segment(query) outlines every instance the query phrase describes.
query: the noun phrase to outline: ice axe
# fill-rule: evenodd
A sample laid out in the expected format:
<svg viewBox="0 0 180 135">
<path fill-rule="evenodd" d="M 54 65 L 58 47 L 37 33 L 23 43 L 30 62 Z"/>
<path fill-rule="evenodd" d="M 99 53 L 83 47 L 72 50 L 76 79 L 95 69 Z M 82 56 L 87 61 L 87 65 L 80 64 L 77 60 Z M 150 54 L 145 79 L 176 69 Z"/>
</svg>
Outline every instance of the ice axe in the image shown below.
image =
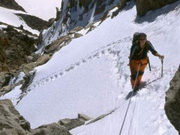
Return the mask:
<svg viewBox="0 0 180 135">
<path fill-rule="evenodd" d="M 163 76 L 163 58 L 161 58 L 161 65 L 162 63 L 161 72 L 161 79 Z"/>
</svg>

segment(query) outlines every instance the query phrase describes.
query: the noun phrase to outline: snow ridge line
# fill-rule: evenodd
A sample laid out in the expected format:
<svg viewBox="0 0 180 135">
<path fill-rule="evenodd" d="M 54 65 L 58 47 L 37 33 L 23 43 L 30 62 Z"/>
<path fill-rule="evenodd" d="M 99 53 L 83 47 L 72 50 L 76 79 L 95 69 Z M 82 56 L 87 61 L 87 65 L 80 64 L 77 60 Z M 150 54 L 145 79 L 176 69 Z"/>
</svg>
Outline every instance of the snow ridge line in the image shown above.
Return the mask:
<svg viewBox="0 0 180 135">
<path fill-rule="evenodd" d="M 57 71 L 58 72 L 55 72 L 50 75 L 43 78 L 38 81 L 35 82 L 29 86 L 26 90 L 22 92 L 21 97 L 18 97 L 21 99 L 23 97 L 29 92 L 37 87 L 40 87 L 46 84 L 51 81 L 54 81 L 55 79 L 60 77 L 73 70 L 83 64 L 89 61 L 100 57 L 100 56 L 109 54 L 116 53 L 116 52 L 115 52 L 110 49 L 118 44 L 123 43 L 124 43 L 132 41 L 132 38 L 131 37 L 128 37 L 124 38 L 120 40 L 115 41 L 107 45 L 101 47 L 93 52 L 89 55 L 84 58 L 83 58 L 79 61 L 74 64 L 73 64 L 66 69 Z M 120 51 L 117 52 L 118 53 L 120 53 Z"/>
</svg>

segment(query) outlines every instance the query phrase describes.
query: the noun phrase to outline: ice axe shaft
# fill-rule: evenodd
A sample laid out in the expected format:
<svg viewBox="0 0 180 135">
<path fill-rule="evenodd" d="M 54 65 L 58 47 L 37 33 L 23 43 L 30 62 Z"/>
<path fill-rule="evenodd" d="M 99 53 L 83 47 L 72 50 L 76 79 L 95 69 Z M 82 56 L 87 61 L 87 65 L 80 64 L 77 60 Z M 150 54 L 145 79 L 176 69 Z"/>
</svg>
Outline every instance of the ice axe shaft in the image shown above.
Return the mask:
<svg viewBox="0 0 180 135">
<path fill-rule="evenodd" d="M 161 79 L 163 76 L 163 59 L 161 59 L 161 65 L 162 63 L 161 72 Z"/>
<path fill-rule="evenodd" d="M 151 71 L 151 66 L 149 58 L 148 59 L 149 71 Z"/>
</svg>

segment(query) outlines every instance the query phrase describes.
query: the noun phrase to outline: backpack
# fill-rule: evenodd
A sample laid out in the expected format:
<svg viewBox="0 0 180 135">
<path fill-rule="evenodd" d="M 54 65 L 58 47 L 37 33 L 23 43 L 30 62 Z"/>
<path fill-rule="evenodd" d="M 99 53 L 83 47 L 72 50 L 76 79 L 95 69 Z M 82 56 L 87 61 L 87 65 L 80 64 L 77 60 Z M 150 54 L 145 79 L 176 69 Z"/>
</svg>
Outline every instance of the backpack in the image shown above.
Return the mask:
<svg viewBox="0 0 180 135">
<path fill-rule="evenodd" d="M 136 44 L 137 43 L 138 43 L 140 33 L 139 32 L 135 32 L 133 35 L 132 45 Z"/>
</svg>

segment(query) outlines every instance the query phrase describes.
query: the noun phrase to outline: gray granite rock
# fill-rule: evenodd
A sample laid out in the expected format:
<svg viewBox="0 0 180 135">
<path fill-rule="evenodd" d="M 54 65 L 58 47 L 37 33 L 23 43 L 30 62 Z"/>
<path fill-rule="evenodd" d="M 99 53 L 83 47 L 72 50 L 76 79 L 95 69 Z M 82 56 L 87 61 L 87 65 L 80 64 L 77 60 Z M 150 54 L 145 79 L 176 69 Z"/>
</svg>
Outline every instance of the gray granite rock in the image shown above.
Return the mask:
<svg viewBox="0 0 180 135">
<path fill-rule="evenodd" d="M 179 68 L 174 77 L 171 81 L 170 83 L 170 87 L 166 94 L 166 98 L 165 111 L 167 116 L 170 121 L 174 126 L 179 133 L 180 133 L 180 65 Z"/>
</svg>

